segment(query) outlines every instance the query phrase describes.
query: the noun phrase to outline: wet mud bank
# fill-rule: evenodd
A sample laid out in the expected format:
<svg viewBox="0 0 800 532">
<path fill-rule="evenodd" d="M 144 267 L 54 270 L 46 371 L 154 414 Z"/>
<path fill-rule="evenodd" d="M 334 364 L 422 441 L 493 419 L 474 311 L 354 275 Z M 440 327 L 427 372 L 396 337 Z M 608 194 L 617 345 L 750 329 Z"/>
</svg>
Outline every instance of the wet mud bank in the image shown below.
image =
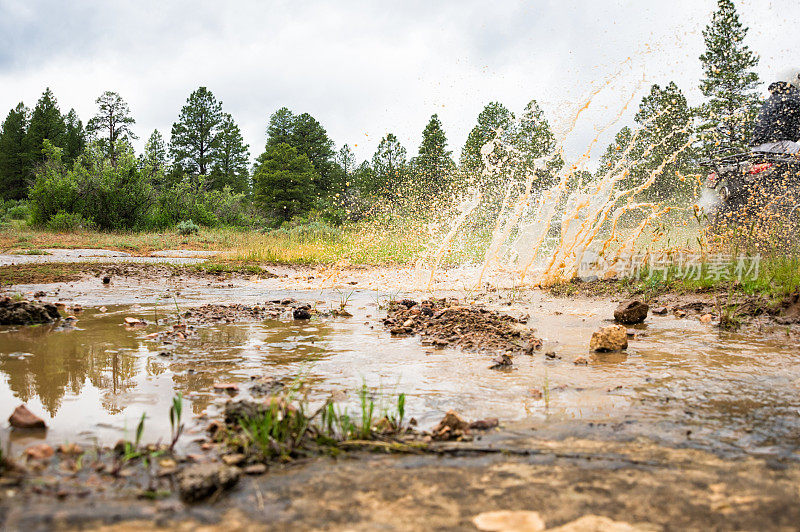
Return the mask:
<svg viewBox="0 0 800 532">
<path fill-rule="evenodd" d="M 321 270 L 269 268 L 270 275 L 235 272 L 160 271 L 127 264 L 112 272 L 106 267 L 68 282 L 16 284 L 5 291 L 56 305 L 61 319 L 49 324 L 0 326 L 0 416 L 4 421 L 22 403 L 47 429 L 0 425 L 5 470 L 0 475 L 0 521 L 6 529 L 206 526 L 230 529 L 431 529 L 475 529 L 477 514 L 502 510 L 537 512 L 548 529 L 586 517 L 619 521 L 641 529 L 783 529 L 800 520 L 800 366 L 797 324 L 766 324 L 734 331 L 721 329 L 703 308 L 676 308 L 692 301 L 652 302 L 643 322 L 622 326 L 627 348 L 599 351 L 589 349 L 593 333 L 615 325 L 613 298 L 558 297 L 539 291 L 490 291 L 477 294 L 454 290 L 417 293 L 370 289 L 369 271 L 336 275 Z M 268 438 L 255 434 L 272 417 L 300 421 L 283 432 L 271 425 Z M 179 393 L 183 410 L 176 423 L 173 408 Z M 368 423 L 361 423 L 365 404 L 372 408 Z"/>
</svg>

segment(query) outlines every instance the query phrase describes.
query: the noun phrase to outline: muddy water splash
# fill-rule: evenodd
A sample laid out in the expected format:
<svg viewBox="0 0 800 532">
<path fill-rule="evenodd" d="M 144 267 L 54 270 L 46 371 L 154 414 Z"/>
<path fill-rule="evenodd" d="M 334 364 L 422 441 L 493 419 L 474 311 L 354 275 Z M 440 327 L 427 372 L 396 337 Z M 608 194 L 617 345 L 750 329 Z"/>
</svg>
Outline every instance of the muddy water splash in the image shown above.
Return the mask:
<svg viewBox="0 0 800 532">
<path fill-rule="evenodd" d="M 448 230 L 427 256 L 416 263 L 416 280 L 426 279 L 426 288 L 431 287 L 444 257 L 459 231 L 464 229 L 473 213 L 486 212 L 486 203 L 494 200 L 500 205 L 485 224 L 493 227 L 480 265 L 460 267 L 456 276 L 464 283 L 466 278 L 477 289 L 485 280 L 496 286 L 515 285 L 544 286 L 576 277 L 587 259 L 603 262 L 605 275 L 618 274 L 625 259 L 637 249 L 646 248 L 655 241 L 655 237 L 649 239 L 648 231 L 670 211 L 691 209 L 655 202 L 636 201 L 695 140 L 690 138 L 636 183 L 629 184 L 632 169 L 638 162 L 632 154 L 642 130 L 635 131 L 614 165 L 593 175 L 587 169 L 592 152 L 602 135 L 619 123 L 641 85 L 635 89 L 614 118 L 600 126 L 583 154 L 555 174 L 552 185 L 543 187 L 542 180 L 555 160 L 564 158 L 563 147 L 584 113 L 593 105 L 594 98 L 604 90 L 615 90 L 611 79 L 606 84 L 594 90 L 556 130 L 560 139 L 552 153 L 530 161 L 498 131 L 494 139 L 483 146 L 481 153 L 484 168 L 481 182 L 504 191 L 500 200 L 492 193 L 473 192 L 471 198 L 458 204 Z M 686 130 L 677 128 L 644 150 L 643 157 L 662 147 Z M 635 214 L 636 223 L 621 223 L 627 213 Z M 657 114 L 644 123 L 644 127 L 661 116 Z"/>
</svg>

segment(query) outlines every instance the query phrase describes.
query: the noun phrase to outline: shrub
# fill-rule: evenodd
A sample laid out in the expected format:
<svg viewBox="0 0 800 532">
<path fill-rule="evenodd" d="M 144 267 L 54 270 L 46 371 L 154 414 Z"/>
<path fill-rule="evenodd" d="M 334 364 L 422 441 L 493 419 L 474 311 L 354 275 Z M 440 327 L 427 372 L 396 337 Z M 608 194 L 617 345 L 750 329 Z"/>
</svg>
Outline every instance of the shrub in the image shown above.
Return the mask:
<svg viewBox="0 0 800 532">
<path fill-rule="evenodd" d="M 76 162 L 72 169 L 66 169 L 61 160 L 61 150 L 45 142 L 45 162 L 39 169 L 29 195 L 33 224 L 38 225 L 48 225 L 51 219 L 61 212 L 80 215 L 84 222 L 89 221 L 99 229 L 110 230 L 130 229 L 142 225 L 152 200 L 152 187 L 140 168 L 131 148 L 124 144 L 120 144 L 120 154 L 114 163 L 104 158 L 102 151 L 96 147 L 90 147 Z"/>
<path fill-rule="evenodd" d="M 80 213 L 69 213 L 62 210 L 57 213 L 50 218 L 47 224 L 48 228 L 54 231 L 61 232 L 67 232 L 82 229 L 89 229 L 94 227 L 94 223 L 90 220 L 85 219 Z"/>
<path fill-rule="evenodd" d="M 15 220 L 23 220 L 27 219 L 30 215 L 30 207 L 26 204 L 22 203 L 11 207 L 7 210 L 7 215 L 10 219 Z"/>
<path fill-rule="evenodd" d="M 176 227 L 178 234 L 185 236 L 195 234 L 199 232 L 199 226 L 191 220 L 180 222 Z"/>
</svg>

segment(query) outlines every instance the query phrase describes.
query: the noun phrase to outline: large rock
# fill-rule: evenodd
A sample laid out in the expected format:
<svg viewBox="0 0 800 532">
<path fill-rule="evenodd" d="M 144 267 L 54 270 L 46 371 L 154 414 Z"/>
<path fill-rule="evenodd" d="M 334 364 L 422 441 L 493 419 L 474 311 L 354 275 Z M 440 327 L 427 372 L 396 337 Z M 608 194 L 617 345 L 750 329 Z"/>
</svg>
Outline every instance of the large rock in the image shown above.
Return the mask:
<svg viewBox="0 0 800 532">
<path fill-rule="evenodd" d="M 621 303 L 614 311 L 614 318 L 617 322 L 628 325 L 637 324 L 643 322 L 647 317 L 649 309 L 648 305 L 637 300 L 630 300 Z"/>
<path fill-rule="evenodd" d="M 23 301 L 15 301 L 8 297 L 0 298 L 0 325 L 25 325 L 47 323 L 53 322 L 61 317 L 56 306 L 51 304 Z"/>
<path fill-rule="evenodd" d="M 218 492 L 231 488 L 237 483 L 241 475 L 241 469 L 217 463 L 204 463 L 188 466 L 178 474 L 178 487 L 181 497 L 188 502 L 194 502 L 203 500 Z"/>
<path fill-rule="evenodd" d="M 594 351 L 603 352 L 618 351 L 626 349 L 628 345 L 627 334 L 627 328 L 621 325 L 614 325 L 601 328 L 592 335 L 590 342 L 590 349 Z"/>
<path fill-rule="evenodd" d="M 45 421 L 28 410 L 24 404 L 21 404 L 14 410 L 9 418 L 9 422 L 12 427 L 24 429 L 42 429 L 46 428 Z"/>
</svg>

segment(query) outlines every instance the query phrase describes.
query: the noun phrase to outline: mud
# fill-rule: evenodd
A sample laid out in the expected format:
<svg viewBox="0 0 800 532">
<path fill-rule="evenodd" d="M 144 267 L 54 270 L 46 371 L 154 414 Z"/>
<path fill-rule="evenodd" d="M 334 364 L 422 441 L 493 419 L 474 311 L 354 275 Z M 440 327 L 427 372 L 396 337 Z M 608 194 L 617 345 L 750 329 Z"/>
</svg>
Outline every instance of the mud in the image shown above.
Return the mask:
<svg viewBox="0 0 800 532">
<path fill-rule="evenodd" d="M 524 325 L 527 320 L 479 307 L 462 306 L 457 299 L 426 299 L 420 303 L 409 299 L 390 302 L 388 316 L 382 321 L 394 336 L 415 335 L 421 336 L 423 345 L 431 345 L 439 348 L 451 345 L 459 347 L 466 351 L 500 352 L 507 354 L 532 354 L 534 350 L 541 348 L 541 340 L 533 336 L 532 331 Z"/>
<path fill-rule="evenodd" d="M 474 529 L 473 518 L 484 511 L 513 510 L 537 511 L 550 529 L 590 514 L 658 529 L 791 529 L 800 519 L 800 417 L 797 325 L 756 320 L 738 331 L 725 331 L 703 319 L 711 300 L 682 295 L 661 295 L 643 324 L 633 325 L 625 352 L 590 353 L 591 333 L 612 322 L 615 300 L 593 297 L 556 298 L 540 291 L 401 293 L 357 288 L 378 282 L 366 271 L 350 271 L 332 280 L 322 269 L 268 267 L 269 275 L 233 272 L 214 273 L 125 264 L 112 271 L 106 264 L 72 282 L 15 285 L 6 292 L 43 293 L 42 300 L 61 303 L 76 319 L 48 325 L 0 328 L 0 418 L 5 419 L 21 402 L 47 423 L 47 431 L 0 428 L 3 456 L 12 463 L 0 475 L 0 526 L 8 530 L 98 527 L 248 529 Z M 293 388 L 302 381 L 298 393 L 313 411 L 333 397 L 342 409 L 358 410 L 356 390 L 365 384 L 376 404 L 391 405 L 399 392 L 407 394 L 406 416 L 418 422 L 405 446 L 371 445 L 264 462 L 237 458 L 248 455 L 213 438 L 207 427 L 224 421 L 228 401 L 260 401 Z M 241 469 L 236 484 L 212 483 L 201 504 L 181 495 L 180 473 L 200 463 Z M 142 440 L 156 456 L 122 463 L 118 439 L 132 441 L 141 413 L 147 414 Z M 176 392 L 183 393 L 185 429 L 172 452 L 168 410 Z M 491 359 L 510 354 L 514 363 L 506 370 L 490 371 Z M 45 444 L 55 450 L 53 457 L 32 458 L 25 450 Z M 292 315 L 301 307 L 311 318 L 297 321 Z M 776 315 L 790 316 L 791 302 Z"/>
</svg>

